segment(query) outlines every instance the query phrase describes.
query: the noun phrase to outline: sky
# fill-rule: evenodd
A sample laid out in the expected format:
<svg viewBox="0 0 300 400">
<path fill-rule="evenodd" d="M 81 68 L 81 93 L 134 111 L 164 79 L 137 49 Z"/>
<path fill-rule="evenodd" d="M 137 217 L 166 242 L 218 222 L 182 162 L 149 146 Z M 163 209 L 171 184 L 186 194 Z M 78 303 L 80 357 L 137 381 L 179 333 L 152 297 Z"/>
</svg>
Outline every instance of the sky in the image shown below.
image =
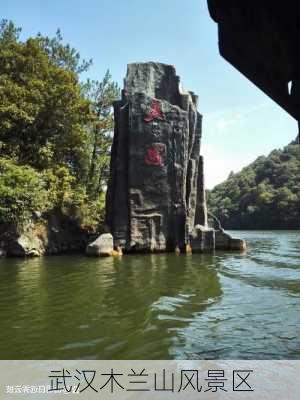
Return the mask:
<svg viewBox="0 0 300 400">
<path fill-rule="evenodd" d="M 45 35 L 53 36 L 58 28 L 61 29 L 64 39 L 79 51 L 83 58 L 93 59 L 93 64 L 86 75 L 93 79 L 101 79 L 108 68 L 111 72 L 113 79 L 122 85 L 128 63 L 137 62 L 156 61 L 174 65 L 184 88 L 195 92 L 199 97 L 199 111 L 203 116 L 202 153 L 204 157 L 206 187 L 211 188 L 226 179 L 231 171 L 237 172 L 261 155 L 266 155 L 275 148 L 281 148 L 293 140 L 297 134 L 297 122 L 221 57 L 218 50 L 217 26 L 209 16 L 206 0 L 31 0 L 2 0 L 0 7 L 0 18 L 10 19 L 23 29 L 22 39 L 40 32 Z"/>
</svg>

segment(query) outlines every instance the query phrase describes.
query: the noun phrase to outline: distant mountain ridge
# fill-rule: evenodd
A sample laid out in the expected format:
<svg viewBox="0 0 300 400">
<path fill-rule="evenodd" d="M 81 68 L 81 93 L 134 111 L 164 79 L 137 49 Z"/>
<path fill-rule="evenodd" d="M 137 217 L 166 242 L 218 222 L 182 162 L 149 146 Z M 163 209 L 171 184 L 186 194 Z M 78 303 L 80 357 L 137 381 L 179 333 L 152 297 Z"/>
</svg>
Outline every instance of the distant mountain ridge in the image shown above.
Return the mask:
<svg viewBox="0 0 300 400">
<path fill-rule="evenodd" d="M 208 207 L 210 212 L 220 219 L 222 224 L 225 229 L 300 229 L 300 146 L 297 139 L 287 146 L 282 149 L 274 150 L 267 156 L 260 156 L 252 163 L 237 173 L 231 173 L 226 181 L 218 185 L 210 191 L 207 191 Z"/>
</svg>

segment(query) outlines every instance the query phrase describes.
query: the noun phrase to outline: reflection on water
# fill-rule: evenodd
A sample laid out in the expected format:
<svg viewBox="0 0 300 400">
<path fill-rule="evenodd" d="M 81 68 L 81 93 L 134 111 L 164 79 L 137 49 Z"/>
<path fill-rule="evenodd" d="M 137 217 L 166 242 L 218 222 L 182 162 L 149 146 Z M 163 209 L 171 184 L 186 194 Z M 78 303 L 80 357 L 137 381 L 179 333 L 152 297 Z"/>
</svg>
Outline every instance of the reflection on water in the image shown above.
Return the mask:
<svg viewBox="0 0 300 400">
<path fill-rule="evenodd" d="M 254 359 L 300 358 L 300 298 L 299 268 L 300 248 L 300 232 L 239 232 L 239 236 L 248 240 L 249 250 L 246 254 L 224 253 L 200 255 L 178 256 L 173 254 L 125 256 L 121 258 L 94 259 L 78 256 L 47 257 L 36 259 L 0 259 L 0 359 L 7 359 L 67 359 L 71 358 L 112 359 L 141 359 L 198 358 L 204 359 L 227 358 Z"/>
</svg>

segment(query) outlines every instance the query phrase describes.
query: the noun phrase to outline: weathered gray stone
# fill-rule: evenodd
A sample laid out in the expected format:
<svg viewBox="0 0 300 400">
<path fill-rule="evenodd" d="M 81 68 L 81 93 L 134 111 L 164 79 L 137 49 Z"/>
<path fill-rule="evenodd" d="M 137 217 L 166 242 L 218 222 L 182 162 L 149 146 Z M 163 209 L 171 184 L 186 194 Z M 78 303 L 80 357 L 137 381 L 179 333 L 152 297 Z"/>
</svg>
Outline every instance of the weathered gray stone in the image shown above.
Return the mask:
<svg viewBox="0 0 300 400">
<path fill-rule="evenodd" d="M 178 247 L 183 252 L 190 241 L 189 235 L 195 224 L 207 225 L 207 221 L 203 175 L 203 161 L 200 157 L 201 125 L 202 117 L 197 110 L 197 96 L 190 92 L 184 91 L 180 86 L 180 81 L 173 66 L 150 62 L 129 65 L 122 95 L 122 100 L 115 103 L 115 131 L 112 149 L 110 182 L 108 186 L 106 206 L 106 223 L 110 227 L 116 245 L 128 251 L 142 251 L 149 252 L 173 250 Z"/>
<path fill-rule="evenodd" d="M 40 217 L 35 213 L 27 224 L 17 229 L 14 225 L 0 226 L 0 255 L 17 256 L 35 256 L 46 255 L 80 251 L 84 252 L 88 241 L 88 232 L 79 226 L 77 222 L 68 216 L 56 210 Z"/>
<path fill-rule="evenodd" d="M 13 256 L 23 257 L 25 256 L 34 257 L 43 255 L 45 250 L 43 241 L 39 237 L 32 235 L 28 232 L 20 235 L 16 240 L 11 243 L 10 248 L 9 254 Z"/>
<path fill-rule="evenodd" d="M 215 230 L 211 228 L 207 228 L 206 226 L 199 225 L 196 225 L 190 234 L 190 245 L 193 253 L 202 252 L 210 252 L 214 251 L 215 247 Z"/>
<path fill-rule="evenodd" d="M 246 250 L 246 242 L 243 240 L 236 238 L 234 238 L 223 230 L 216 230 L 215 233 L 215 246 L 216 250 L 227 250 L 238 251 L 242 251 Z"/>
<path fill-rule="evenodd" d="M 113 255 L 114 251 L 114 246 L 113 239 L 112 235 L 108 233 L 109 234 L 103 234 L 99 236 L 96 240 L 87 246 L 86 251 L 87 255 L 92 256 L 100 256 L 102 257 L 109 256 Z"/>
</svg>

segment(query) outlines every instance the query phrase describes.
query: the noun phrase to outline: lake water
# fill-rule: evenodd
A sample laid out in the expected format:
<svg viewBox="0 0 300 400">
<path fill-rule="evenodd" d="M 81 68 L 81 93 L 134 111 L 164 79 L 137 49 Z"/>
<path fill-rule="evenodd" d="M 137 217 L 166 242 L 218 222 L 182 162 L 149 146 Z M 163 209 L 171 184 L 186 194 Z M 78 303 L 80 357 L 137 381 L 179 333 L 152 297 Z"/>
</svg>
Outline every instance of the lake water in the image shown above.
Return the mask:
<svg viewBox="0 0 300 400">
<path fill-rule="evenodd" d="M 248 250 L 246 254 L 217 252 L 213 255 L 178 255 L 172 254 L 150 255 L 130 255 L 119 258 L 95 259 L 77 255 L 59 256 L 31 259 L 0 259 L 0 359 L 205 359 L 300 359 L 300 232 L 242 231 L 234 234 L 248 241 Z"/>
</svg>

